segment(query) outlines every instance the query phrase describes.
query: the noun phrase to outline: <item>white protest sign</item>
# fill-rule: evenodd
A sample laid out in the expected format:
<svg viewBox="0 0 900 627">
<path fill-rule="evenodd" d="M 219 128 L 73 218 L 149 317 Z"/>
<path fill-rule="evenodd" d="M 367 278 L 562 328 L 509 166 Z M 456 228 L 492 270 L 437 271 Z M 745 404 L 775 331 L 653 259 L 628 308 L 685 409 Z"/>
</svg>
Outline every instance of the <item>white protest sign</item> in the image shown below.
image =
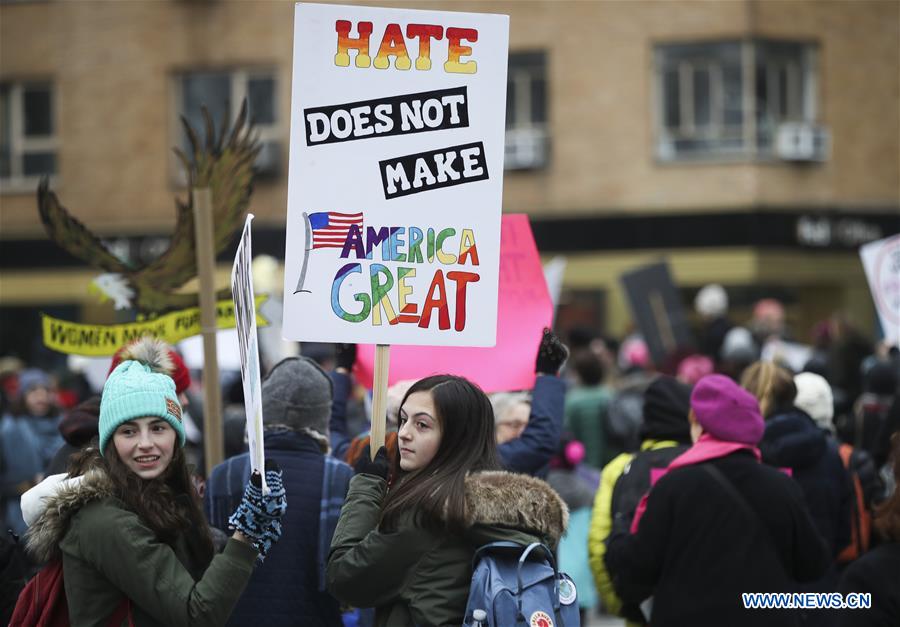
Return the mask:
<svg viewBox="0 0 900 627">
<path fill-rule="evenodd" d="M 900 234 L 867 244 L 860 248 L 860 255 L 886 341 L 894 346 L 900 343 Z"/>
<path fill-rule="evenodd" d="M 762 349 L 760 357 L 761 361 L 783 363 L 796 372 L 801 372 L 812 357 L 813 353 L 813 347 L 808 345 L 797 343 L 784 341 L 779 339 L 774 339 L 766 343 Z"/>
<path fill-rule="evenodd" d="M 310 4 L 296 4 L 283 327 L 285 339 L 309 341 L 466 346 L 493 346 L 496 336 L 508 41 L 508 16 Z"/>
<path fill-rule="evenodd" d="M 241 368 L 241 357 L 237 342 L 237 332 L 233 329 L 221 329 L 216 333 L 217 360 L 220 371 L 235 371 Z M 203 370 L 205 358 L 202 337 L 198 335 L 183 340 L 177 344 L 178 349 L 181 354 L 188 368 L 194 370 Z"/>
<path fill-rule="evenodd" d="M 241 360 L 241 369 L 247 424 L 247 429 L 251 468 L 259 471 L 262 476 L 263 491 L 267 493 L 268 489 L 265 481 L 261 387 L 254 294 L 251 267 L 252 254 L 251 241 L 251 223 L 254 214 L 248 214 L 236 253 L 231 276 L 231 283 L 235 309 L 236 330 Z"/>
<path fill-rule="evenodd" d="M 554 316 L 558 307 L 564 281 L 565 270 L 567 266 L 567 257 L 558 255 L 549 260 L 543 267 L 544 276 L 554 309 Z"/>
</svg>

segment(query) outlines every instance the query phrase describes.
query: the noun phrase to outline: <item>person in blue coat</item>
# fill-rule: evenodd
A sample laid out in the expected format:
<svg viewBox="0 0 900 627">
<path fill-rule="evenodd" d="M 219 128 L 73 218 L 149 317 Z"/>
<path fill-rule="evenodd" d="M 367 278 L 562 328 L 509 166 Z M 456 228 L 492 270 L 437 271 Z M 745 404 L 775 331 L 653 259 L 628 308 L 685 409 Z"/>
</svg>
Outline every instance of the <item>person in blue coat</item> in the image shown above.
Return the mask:
<svg viewBox="0 0 900 627">
<path fill-rule="evenodd" d="M 26 528 L 19 504 L 19 497 L 43 479 L 54 455 L 64 442 L 58 429 L 60 418 L 51 381 L 47 374 L 37 369 L 26 369 L 19 374 L 19 398 L 14 402 L 10 412 L 0 418 L 0 521 L 4 534 L 8 528 L 17 534 L 23 534 Z"/>
<path fill-rule="evenodd" d="M 341 460 L 345 460 L 354 436 L 350 431 L 347 424 L 348 404 L 353 385 L 351 375 L 357 354 L 357 345 L 350 343 L 337 343 L 335 347 L 335 367 L 329 373 L 333 389 L 333 397 L 329 422 L 329 436 L 331 448 L 331 455 Z"/>
<path fill-rule="evenodd" d="M 545 328 L 538 348 L 535 366 L 536 378 L 532 392 L 531 409 L 527 425 L 517 437 L 498 444 L 497 448 L 502 465 L 509 471 L 545 478 L 548 472 L 550 460 L 557 452 L 561 438 L 564 415 L 565 384 L 557 375 L 569 355 L 568 349 L 550 329 Z"/>
<path fill-rule="evenodd" d="M 324 573 L 332 537 L 353 473 L 349 466 L 329 455 L 329 421 L 332 411 L 333 381 L 314 361 L 305 357 L 291 357 L 274 366 L 262 383 L 262 406 L 266 460 L 274 459 L 282 469 L 285 488 L 291 495 L 290 505 L 282 521 L 283 533 L 278 547 L 254 573 L 230 620 L 229 625 L 254 625 L 262 618 L 266 627 L 302 625 L 311 626 L 341 625 L 340 605 L 325 589 Z M 224 530 L 227 526 L 227 517 L 241 497 L 250 465 L 249 453 L 245 453 L 229 459 L 214 468 L 206 486 L 205 509 L 211 525 Z"/>
</svg>

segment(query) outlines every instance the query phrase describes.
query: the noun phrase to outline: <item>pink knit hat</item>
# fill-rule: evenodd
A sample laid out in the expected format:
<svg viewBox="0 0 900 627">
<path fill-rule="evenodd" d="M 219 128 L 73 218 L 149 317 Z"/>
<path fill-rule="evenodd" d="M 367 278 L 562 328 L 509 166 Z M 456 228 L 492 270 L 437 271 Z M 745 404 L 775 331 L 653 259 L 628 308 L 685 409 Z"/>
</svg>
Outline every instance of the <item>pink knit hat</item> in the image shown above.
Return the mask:
<svg viewBox="0 0 900 627">
<path fill-rule="evenodd" d="M 694 385 L 703 377 L 713 373 L 714 369 L 714 365 L 711 359 L 704 355 L 694 354 L 686 357 L 679 363 L 677 371 L 677 378 L 684 383 L 690 385 Z"/>
<path fill-rule="evenodd" d="M 697 420 L 705 432 L 720 440 L 724 441 L 755 445 L 761 440 L 765 427 L 756 398 L 729 378 L 723 375 L 713 374 L 702 378 L 695 386 L 691 396 L 691 405 Z"/>
</svg>

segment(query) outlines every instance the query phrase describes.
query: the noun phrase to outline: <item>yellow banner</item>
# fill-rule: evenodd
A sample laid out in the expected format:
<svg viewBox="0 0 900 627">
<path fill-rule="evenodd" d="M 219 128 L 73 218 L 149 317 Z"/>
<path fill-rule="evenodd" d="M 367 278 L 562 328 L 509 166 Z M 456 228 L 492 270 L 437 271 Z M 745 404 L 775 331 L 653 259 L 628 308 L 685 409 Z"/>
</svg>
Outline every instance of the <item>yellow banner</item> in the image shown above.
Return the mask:
<svg viewBox="0 0 900 627">
<path fill-rule="evenodd" d="M 156 336 L 171 344 L 201 333 L 200 307 L 193 307 L 144 321 L 110 325 L 95 325 L 75 323 L 57 319 L 42 313 L 43 340 L 46 347 L 61 353 L 95 357 L 111 356 L 121 347 L 131 341 L 146 335 Z M 219 329 L 235 328 L 234 303 L 230 300 L 220 300 L 216 307 L 217 325 Z M 262 315 L 259 308 L 268 296 L 259 294 L 255 299 L 257 326 L 265 326 L 269 323 Z"/>
</svg>

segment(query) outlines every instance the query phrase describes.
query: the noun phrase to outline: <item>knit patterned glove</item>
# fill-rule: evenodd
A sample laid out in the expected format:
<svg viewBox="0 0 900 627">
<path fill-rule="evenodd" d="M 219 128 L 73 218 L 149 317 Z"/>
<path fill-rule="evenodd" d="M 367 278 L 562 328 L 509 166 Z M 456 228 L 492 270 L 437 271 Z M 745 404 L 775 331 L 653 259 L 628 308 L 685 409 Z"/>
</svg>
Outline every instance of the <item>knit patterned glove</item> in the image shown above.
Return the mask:
<svg viewBox="0 0 900 627">
<path fill-rule="evenodd" d="M 545 327 L 543 331 L 543 335 L 537 353 L 535 372 L 541 374 L 556 375 L 565 362 L 569 354 L 568 348 L 561 341 L 551 329 Z"/>
<path fill-rule="evenodd" d="M 281 536 L 282 528 L 280 520 L 286 511 L 287 505 L 281 470 L 273 460 L 266 460 L 266 482 L 270 490 L 268 496 L 262 493 L 260 475 L 256 470 L 251 476 L 250 481 L 245 488 L 241 503 L 228 520 L 229 528 L 240 531 L 247 536 L 260 554 L 261 562 Z"/>
<path fill-rule="evenodd" d="M 282 534 L 282 525 L 280 519 L 274 520 L 264 529 L 263 534 L 259 541 L 255 546 L 259 552 L 258 562 L 262 563 L 269 553 L 271 549 L 278 541 Z"/>
</svg>

